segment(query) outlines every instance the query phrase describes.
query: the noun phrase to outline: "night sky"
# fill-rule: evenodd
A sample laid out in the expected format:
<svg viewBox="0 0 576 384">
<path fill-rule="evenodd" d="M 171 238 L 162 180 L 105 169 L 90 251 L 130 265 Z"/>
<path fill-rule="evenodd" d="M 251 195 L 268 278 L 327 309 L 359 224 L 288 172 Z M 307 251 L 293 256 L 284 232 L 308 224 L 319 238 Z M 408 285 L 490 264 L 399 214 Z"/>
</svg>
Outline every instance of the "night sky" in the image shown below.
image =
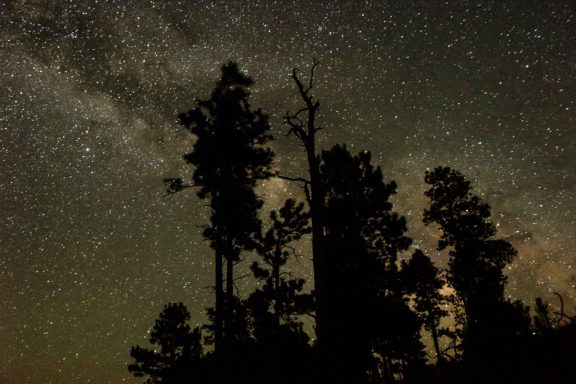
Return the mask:
<svg viewBox="0 0 576 384">
<path fill-rule="evenodd" d="M 398 211 L 407 216 L 415 247 L 422 248 L 442 267 L 447 254 L 435 252 L 436 229 L 422 225 L 424 170 L 443 164 L 463 172 L 491 207 L 499 237 L 510 240 L 520 253 L 509 269 L 508 295 L 531 302 L 537 295 L 556 303 L 553 291 L 563 293 L 569 313 L 575 314 L 576 294 L 576 7 L 573 2 L 525 1 L 438 2 L 376 1 L 7 1 L 0 2 L 0 345 L 0 383 L 137 383 L 126 370 L 131 345 L 147 345 L 147 332 L 166 302 L 183 301 L 193 314 L 193 323 L 204 323 L 203 309 L 212 303 L 212 253 L 201 237 L 200 226 L 208 222 L 206 206 L 189 190 L 167 200 L 162 178 L 192 175 L 182 158 L 195 140 L 178 124 L 177 114 L 194 106 L 194 99 L 208 97 L 223 64 L 233 59 L 255 80 L 251 101 L 271 115 L 277 168 L 294 177 L 305 173 L 303 151 L 294 137 L 286 137 L 281 115 L 298 107 L 298 95 L 288 75 L 294 66 L 306 73 L 314 57 L 320 61 L 315 92 L 321 102 L 319 147 L 346 142 L 353 152 L 369 149 L 389 180 L 397 180 L 399 193 L 393 199 Z M 299 186 L 273 179 L 259 188 L 271 208 L 290 196 L 303 198 Z M 303 243 L 301 259 L 294 266 L 297 273 L 310 279 L 309 250 Z M 244 293 L 254 288 L 252 280 L 242 282 Z"/>
</svg>

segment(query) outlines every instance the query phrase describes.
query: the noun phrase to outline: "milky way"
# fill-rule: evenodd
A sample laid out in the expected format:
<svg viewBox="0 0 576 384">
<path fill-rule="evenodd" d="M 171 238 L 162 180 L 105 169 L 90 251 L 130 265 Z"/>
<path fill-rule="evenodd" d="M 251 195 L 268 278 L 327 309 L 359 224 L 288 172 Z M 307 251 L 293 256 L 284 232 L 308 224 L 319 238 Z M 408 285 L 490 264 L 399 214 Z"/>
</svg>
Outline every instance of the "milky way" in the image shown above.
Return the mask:
<svg viewBox="0 0 576 384">
<path fill-rule="evenodd" d="M 314 94 L 322 101 L 320 148 L 344 141 L 353 151 L 370 150 L 388 179 L 396 179 L 400 190 L 393 203 L 407 217 L 415 247 L 423 248 L 442 266 L 447 256 L 434 250 L 436 230 L 421 224 L 425 170 L 445 163 L 472 179 L 475 189 L 491 206 L 499 237 L 509 239 L 520 253 L 509 271 L 508 295 L 531 302 L 537 295 L 554 302 L 553 290 L 562 293 L 570 311 L 575 312 L 576 182 L 576 7 L 567 2 L 464 2 L 424 7 L 427 2 L 341 1 L 259 1 L 244 2 L 206 1 L 12 1 L 0 3 L 0 213 L 0 382 L 5 383 L 137 383 L 127 372 L 130 346 L 147 344 L 147 332 L 165 303 L 182 300 L 193 313 L 193 322 L 204 322 L 203 309 L 211 304 L 212 253 L 200 235 L 207 211 L 192 192 L 166 199 L 162 178 L 191 175 L 181 156 L 192 148 L 193 138 L 177 123 L 176 114 L 193 106 L 195 98 L 207 97 L 223 64 L 233 59 L 256 80 L 251 101 L 271 115 L 277 167 L 287 174 L 302 175 L 305 170 L 302 151 L 293 137 L 285 137 L 281 117 L 285 110 L 298 108 L 298 97 L 288 75 L 295 66 L 305 73 L 315 56 L 320 62 Z M 303 197 L 297 185 L 274 179 L 259 188 L 270 207 L 289 196 Z M 295 268 L 299 274 L 311 278 L 306 245 Z M 252 288 L 250 279 L 241 288 L 246 291 Z"/>
</svg>

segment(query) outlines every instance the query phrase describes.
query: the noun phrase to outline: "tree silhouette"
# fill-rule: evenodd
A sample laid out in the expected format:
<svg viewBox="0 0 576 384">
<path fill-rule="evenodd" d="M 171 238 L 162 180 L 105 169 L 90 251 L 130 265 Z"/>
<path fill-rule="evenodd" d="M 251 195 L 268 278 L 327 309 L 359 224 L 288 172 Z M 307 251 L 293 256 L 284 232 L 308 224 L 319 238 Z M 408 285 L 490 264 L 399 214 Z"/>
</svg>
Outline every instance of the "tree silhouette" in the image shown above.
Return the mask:
<svg viewBox="0 0 576 384">
<path fill-rule="evenodd" d="M 424 365 L 424 347 L 420 339 L 420 333 L 421 323 L 416 315 L 410 308 L 406 300 L 398 293 L 381 291 L 373 308 L 371 332 L 372 336 L 373 352 L 377 359 L 377 366 L 372 368 L 372 377 L 377 377 L 373 382 L 378 383 L 384 381 L 385 383 L 402 382 L 406 383 L 421 382 Z"/>
<path fill-rule="evenodd" d="M 325 342 L 331 353 L 329 357 L 332 371 L 341 382 L 358 383 L 367 381 L 366 371 L 374 367 L 373 354 L 378 354 L 382 360 L 379 369 L 383 369 L 392 376 L 406 372 L 409 365 L 422 357 L 422 346 L 419 340 L 419 323 L 404 299 L 397 263 L 397 252 L 407 249 L 412 240 L 405 235 L 406 225 L 405 219 L 393 211 L 389 199 L 396 191 L 396 183 L 384 182 L 381 170 L 372 166 L 370 153 L 365 151 L 353 157 L 345 146 L 338 145 L 322 153 L 320 168 L 320 178 L 325 195 L 323 216 L 325 232 L 325 249 L 327 299 L 326 312 L 329 323 L 326 327 Z"/>
<path fill-rule="evenodd" d="M 280 381 L 280 376 L 290 383 L 289 377 L 296 381 L 298 371 L 302 371 L 302 358 L 309 354 L 309 337 L 303 329 L 303 324 L 297 317 L 313 311 L 313 296 L 302 292 L 306 280 L 295 278 L 285 267 L 290 257 L 296 257 L 296 251 L 291 244 L 310 232 L 308 213 L 304 211 L 304 203 L 296 204 L 295 200 L 289 198 L 278 211 L 271 211 L 270 216 L 271 225 L 264 235 L 260 237 L 257 249 L 262 258 L 261 261 L 255 261 L 251 266 L 254 276 L 259 282 L 259 287 L 250 296 L 247 301 L 252 314 L 252 327 L 255 340 L 258 344 L 262 355 L 262 369 L 267 377 L 266 382 Z"/>
<path fill-rule="evenodd" d="M 402 262 L 402 271 L 403 279 L 407 285 L 409 292 L 414 294 L 415 309 L 426 330 L 430 332 L 432 337 L 434 348 L 438 362 L 442 362 L 443 356 L 439 343 L 439 326 L 441 318 L 447 315 L 447 311 L 442 308 L 446 303 L 446 298 L 440 293 L 440 289 L 443 287 L 444 283 L 440 277 L 439 272 L 430 259 L 420 250 L 416 250 L 413 254 L 410 260 Z"/>
<path fill-rule="evenodd" d="M 157 346 L 153 349 L 148 349 L 137 346 L 132 348 L 130 354 L 136 361 L 128 366 L 129 371 L 137 377 L 146 377 L 145 384 L 174 383 L 183 383 L 186 379 L 203 377 L 201 335 L 199 327 L 191 330 L 187 322 L 190 318 L 190 314 L 183 303 L 170 303 L 165 306 L 150 333 L 150 343 Z"/>
<path fill-rule="evenodd" d="M 462 330 L 464 357 L 470 366 L 475 364 L 474 373 L 469 370 L 469 374 L 479 376 L 475 374 L 485 369 L 481 368 L 483 359 L 493 356 L 493 349 L 503 338 L 503 323 L 514 323 L 514 318 L 521 319 L 524 310 L 504 300 L 504 287 L 506 280 L 502 269 L 515 258 L 516 251 L 509 242 L 492 238 L 496 235 L 496 226 L 489 222 L 490 206 L 471 193 L 471 184 L 460 173 L 447 167 L 439 167 L 430 172 L 426 172 L 425 181 L 431 188 L 424 193 L 430 199 L 431 207 L 424 212 L 424 224 L 437 223 L 443 231 L 437 245 L 439 250 L 450 247 L 447 278 L 457 294 L 455 304 L 462 306 L 464 316 L 457 318 Z"/>
<path fill-rule="evenodd" d="M 314 59 L 308 80 L 303 82 L 296 68 L 291 75 L 304 105 L 294 113 L 287 112 L 284 120 L 289 128 L 288 135 L 292 134 L 299 139 L 305 151 L 308 165 L 308 178 L 295 177 L 283 177 L 287 179 L 302 182 L 310 209 L 312 232 L 312 257 L 313 261 L 317 346 L 321 371 L 331 377 L 323 376 L 322 380 L 335 380 L 345 382 L 363 382 L 366 378 L 366 372 L 377 344 L 372 341 L 378 320 L 374 317 L 366 324 L 358 324 L 357 318 L 362 318 L 362 313 L 368 313 L 366 308 L 372 308 L 374 314 L 381 314 L 387 300 L 408 305 L 401 297 L 401 286 L 395 261 L 397 252 L 408 247 L 411 240 L 404 236 L 405 220 L 394 213 L 388 211 L 393 206 L 386 200 L 396 189 L 395 183 L 386 184 L 382 182 L 381 172 L 369 166 L 369 154 L 363 154 L 353 160 L 348 152 L 348 160 L 355 165 L 345 164 L 347 148 L 340 147 L 321 156 L 316 153 L 316 134 L 321 128 L 317 126 L 316 119 L 321 103 L 312 96 L 316 69 L 319 63 Z M 407 327 L 400 331 L 411 335 L 415 351 L 422 347 L 417 334 L 418 326 L 409 328 L 410 321 L 399 322 Z M 400 344 L 393 347 L 379 349 L 391 355 L 402 349 Z M 340 210 L 339 204 L 345 207 L 348 198 L 350 213 Z M 365 190 L 354 189 L 363 182 L 368 185 Z M 341 163 L 330 164 L 332 154 L 335 160 L 345 160 Z M 331 193 L 333 208 L 327 208 Z M 376 191 L 368 191 L 378 183 L 378 179 L 382 183 L 376 187 Z M 414 360 L 419 360 L 422 353 L 416 352 Z M 406 316 L 413 316 L 412 312 L 406 307 Z M 373 266 L 365 260 L 378 260 Z M 367 166 L 358 172 L 358 168 L 354 171 L 354 165 L 358 167 Z M 380 333 L 383 340 L 390 334 Z M 343 166 L 348 166 L 349 175 L 344 170 Z M 343 194 L 339 203 L 337 196 Z M 346 286 L 354 287 L 347 291 Z"/>
<path fill-rule="evenodd" d="M 322 346 L 326 327 L 328 322 L 325 305 L 327 305 L 326 270 L 326 264 L 324 248 L 324 221 L 322 216 L 324 195 L 320 179 L 320 157 L 316 152 L 316 133 L 321 129 L 316 124 L 316 119 L 321 101 L 315 100 L 311 92 L 314 86 L 314 79 L 319 62 L 314 59 L 307 84 L 300 79 L 298 69 L 293 69 L 291 76 L 298 90 L 300 97 L 305 105 L 294 113 L 286 112 L 284 120 L 289 129 L 288 135 L 292 134 L 299 139 L 305 151 L 308 167 L 309 179 L 284 177 L 290 180 L 303 182 L 307 200 L 310 210 L 312 233 L 312 256 L 313 266 L 316 324 L 317 346 L 322 360 L 326 349 Z"/>
<path fill-rule="evenodd" d="M 267 232 L 261 237 L 258 251 L 262 257 L 262 262 L 255 261 L 251 266 L 254 275 L 263 285 L 252 294 L 250 300 L 263 303 L 272 318 L 271 335 L 276 336 L 280 334 L 280 324 L 289 325 L 295 322 L 294 316 L 311 312 L 313 303 L 311 295 L 302 293 L 305 280 L 293 278 L 289 272 L 282 270 L 291 255 L 296 255 L 295 250 L 290 244 L 311 231 L 308 224 L 309 216 L 304 210 L 304 203 L 296 204 L 295 200 L 289 198 L 279 212 L 273 211 L 270 214 L 271 225 Z"/>
<path fill-rule="evenodd" d="M 553 321 L 550 316 L 550 310 L 549 303 L 543 301 L 543 299 L 538 296 L 535 300 L 534 312 L 535 312 L 533 319 L 535 329 L 539 332 L 545 332 L 553 328 Z"/>
<path fill-rule="evenodd" d="M 291 75 L 304 106 L 283 120 L 304 149 L 308 167 L 307 177 L 274 176 L 302 183 L 309 211 L 289 198 L 279 210 L 270 212 L 268 228 L 264 233 L 259 215 L 263 202 L 254 192 L 258 182 L 275 175 L 271 170 L 272 151 L 266 146 L 270 139 L 268 117 L 260 110 L 251 110 L 248 88 L 254 83 L 233 62 L 223 66 L 221 76 L 209 99 L 199 100 L 195 108 L 179 115 L 180 123 L 196 137 L 192 151 L 183 157 L 194 169 L 191 183 L 172 177 L 164 180 L 170 196 L 187 188 L 197 188 L 197 196 L 210 202 L 210 222 L 202 231 L 215 253 L 215 306 L 207 309 L 208 324 L 203 327 L 207 334 L 203 341 L 214 346 L 214 352 L 203 353 L 201 328 L 191 329 L 187 322 L 191 317 L 183 303 L 165 305 L 150 334 L 151 349 L 135 346 L 130 351 L 135 361 L 127 369 L 148 384 L 209 383 L 279 384 L 317 382 L 353 384 L 447 382 L 486 383 L 525 382 L 575 382 L 576 317 L 567 315 L 560 295 L 560 312 L 553 316 L 548 304 L 537 298 L 532 328 L 528 308 L 521 302 L 504 299 L 505 269 L 517 253 L 509 242 L 495 238 L 497 228 L 489 220 L 491 207 L 471 192 L 471 183 L 456 171 L 444 166 L 425 173 L 430 207 L 423 212 L 425 225 L 437 224 L 441 232 L 437 249 L 449 251 L 448 268 L 440 273 L 428 256 L 418 249 L 411 258 L 399 264 L 399 255 L 410 247 L 405 218 L 396 213 L 390 199 L 396 192 L 396 183 L 385 181 L 380 168 L 372 165 L 369 151 L 353 155 L 344 144 L 316 153 L 317 117 L 321 103 L 312 96 L 318 63 L 315 59 L 305 82 L 295 68 Z M 305 280 L 294 277 L 288 268 L 288 260 L 296 254 L 295 243 L 311 232 L 314 290 L 312 294 L 304 293 Z M 245 300 L 235 294 L 235 266 L 249 250 L 261 257 L 250 266 L 258 288 Z M 426 365 L 420 335 L 421 327 L 430 332 L 438 361 L 443 364 Z M 310 346 L 301 315 L 315 316 L 316 343 Z M 456 321 L 455 332 L 440 327 L 446 301 L 451 303 L 451 315 Z M 453 356 L 441 350 L 439 340 L 444 334 L 452 337 Z M 448 284 L 455 294 L 445 297 L 439 291 Z"/>
<path fill-rule="evenodd" d="M 228 63 L 222 67 L 221 77 L 212 93 L 210 99 L 198 101 L 196 108 L 179 115 L 181 123 L 197 138 L 192 151 L 184 156 L 185 161 L 194 166 L 193 184 L 186 184 L 180 179 L 165 179 L 170 194 L 188 187 L 198 187 L 198 197 L 210 200 L 211 209 L 210 224 L 204 231 L 204 235 L 209 241 L 215 252 L 215 288 L 216 300 L 214 312 L 214 343 L 217 357 L 221 355 L 222 349 L 229 349 L 229 343 L 233 338 L 234 300 L 234 264 L 239 261 L 241 250 L 255 248 L 254 236 L 260 232 L 261 224 L 257 214 L 263 203 L 254 191 L 257 181 L 271 176 L 270 165 L 273 155 L 266 145 L 270 139 L 268 117 L 260 110 L 253 111 L 250 106 L 248 87 L 253 84 L 252 79 L 243 74 L 235 63 Z M 226 261 L 226 291 L 223 286 L 224 276 L 223 267 Z"/>
</svg>

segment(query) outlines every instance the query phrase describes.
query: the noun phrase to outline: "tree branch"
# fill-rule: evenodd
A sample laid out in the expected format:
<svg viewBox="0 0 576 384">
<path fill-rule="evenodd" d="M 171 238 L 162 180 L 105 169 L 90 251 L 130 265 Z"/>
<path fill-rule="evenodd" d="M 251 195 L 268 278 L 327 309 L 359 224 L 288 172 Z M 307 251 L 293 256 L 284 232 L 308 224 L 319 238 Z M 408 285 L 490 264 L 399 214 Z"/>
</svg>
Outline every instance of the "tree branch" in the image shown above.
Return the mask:
<svg viewBox="0 0 576 384">
<path fill-rule="evenodd" d="M 306 133 L 303 128 L 305 124 L 296 114 L 291 114 L 287 111 L 284 117 L 284 121 L 290 128 L 286 135 L 287 136 L 293 133 L 301 140 L 305 140 L 307 137 Z M 303 109 L 307 111 L 307 108 Z"/>
<path fill-rule="evenodd" d="M 185 189 L 197 187 L 202 187 L 201 185 L 193 184 L 184 184 L 181 178 L 166 178 L 162 181 L 166 186 L 166 194 L 168 198 L 172 198 L 176 193 L 180 192 Z"/>
<path fill-rule="evenodd" d="M 281 179 L 291 181 L 302 182 L 306 184 L 310 184 L 310 181 L 304 178 L 300 177 L 293 177 L 285 176 L 278 174 L 276 174 L 277 177 Z"/>
<path fill-rule="evenodd" d="M 314 58 L 312 67 L 311 67 L 309 80 L 308 87 L 305 89 L 303 84 L 298 77 L 298 69 L 296 68 L 293 69 L 291 77 L 295 82 L 302 97 L 306 100 L 306 104 L 311 103 L 313 97 L 308 94 L 313 87 L 315 71 L 319 64 L 318 60 Z"/>
<path fill-rule="evenodd" d="M 570 316 L 565 314 L 564 311 L 564 303 L 563 298 L 558 292 L 554 291 L 553 293 L 558 296 L 558 297 L 560 301 L 560 311 L 557 315 L 557 317 L 554 321 L 554 323 L 559 324 L 563 319 L 567 319 L 573 322 L 576 320 L 576 316 Z"/>
<path fill-rule="evenodd" d="M 309 85 L 305 92 L 307 93 L 312 89 L 313 85 L 314 78 L 315 72 L 316 67 L 319 65 L 319 61 L 315 58 L 313 58 L 313 64 L 310 73 Z"/>
<path fill-rule="evenodd" d="M 235 281 L 243 279 L 247 277 L 251 276 L 251 274 L 246 274 L 244 275 L 243 275 L 233 279 L 233 281 Z"/>
</svg>

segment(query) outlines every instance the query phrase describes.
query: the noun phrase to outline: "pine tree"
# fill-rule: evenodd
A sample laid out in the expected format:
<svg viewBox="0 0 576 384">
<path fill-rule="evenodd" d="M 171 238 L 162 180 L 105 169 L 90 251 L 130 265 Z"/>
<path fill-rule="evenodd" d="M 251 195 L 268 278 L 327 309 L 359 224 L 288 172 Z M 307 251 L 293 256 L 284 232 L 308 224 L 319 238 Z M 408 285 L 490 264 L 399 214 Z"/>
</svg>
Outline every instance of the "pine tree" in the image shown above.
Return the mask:
<svg viewBox="0 0 576 384">
<path fill-rule="evenodd" d="M 214 323 L 214 343 L 217 356 L 226 350 L 233 339 L 234 283 L 234 266 L 243 250 L 255 248 L 254 236 L 260 232 L 261 224 L 257 214 L 263 203 L 254 191 L 257 181 L 271 176 L 270 165 L 273 155 L 266 145 L 270 139 L 268 117 L 260 110 L 253 111 L 249 103 L 249 88 L 253 83 L 252 79 L 243 74 L 235 63 L 229 63 L 222 67 L 221 77 L 212 93 L 210 99 L 198 101 L 195 108 L 179 115 L 181 123 L 197 138 L 192 151 L 184 156 L 185 161 L 194 166 L 193 183 L 188 185 L 180 179 L 165 179 L 170 194 L 188 187 L 198 187 L 198 197 L 210 200 L 211 215 L 210 222 L 204 233 L 215 252 L 215 289 L 216 297 Z M 223 285 L 224 278 L 223 267 L 226 262 L 226 290 Z"/>
<path fill-rule="evenodd" d="M 190 318 L 190 314 L 183 303 L 170 303 L 165 306 L 150 333 L 150 343 L 157 346 L 153 349 L 148 349 L 137 346 L 132 348 L 130 354 L 136 361 L 128 366 L 129 371 L 137 377 L 146 377 L 145 384 L 176 383 L 183 383 L 185 379 L 204 377 L 204 367 L 202 363 L 202 349 L 200 328 L 191 329 L 187 322 Z"/>
<path fill-rule="evenodd" d="M 422 361 L 422 347 L 419 338 L 419 324 L 414 313 L 411 312 L 404 297 L 397 264 L 398 252 L 406 250 L 412 241 L 406 234 L 406 220 L 395 212 L 389 199 L 396 191 L 396 184 L 392 182 L 386 183 L 380 169 L 372 166 L 370 153 L 365 151 L 353 157 L 345 146 L 338 145 L 322 153 L 320 168 L 320 178 L 325 195 L 323 217 L 325 228 L 324 250 L 326 259 L 327 317 L 330 321 L 326 328 L 325 341 L 331 352 L 332 369 L 342 382 L 361 383 L 367 380 L 366 372 L 371 369 L 375 372 L 383 369 L 393 377 L 404 374 Z M 382 363 L 377 370 L 374 366 L 373 354 L 379 355 Z"/>
<path fill-rule="evenodd" d="M 439 272 L 430 259 L 420 250 L 416 250 L 413 254 L 410 260 L 402 262 L 402 274 L 409 293 L 414 294 L 415 309 L 426 330 L 430 332 L 432 337 L 434 347 L 436 354 L 437 362 L 442 362 L 443 356 L 439 342 L 439 327 L 441 318 L 447 315 L 447 311 L 442 308 L 447 302 L 447 298 L 439 292 L 445 283 L 440 277 Z"/>
<path fill-rule="evenodd" d="M 282 324 L 288 333 L 291 327 L 298 327 L 295 317 L 312 311 L 313 301 L 311 295 L 303 293 L 305 279 L 295 279 L 291 273 L 282 270 L 292 255 L 297 256 L 291 243 L 298 240 L 304 235 L 310 232 L 310 228 L 308 224 L 309 216 L 304 210 L 304 203 L 296 204 L 295 200 L 289 198 L 278 212 L 274 211 L 270 213 L 271 226 L 259 241 L 258 251 L 262 257 L 262 262 L 255 261 L 251 267 L 255 277 L 263 284 L 252 294 L 250 300 L 254 302 L 263 302 L 266 310 L 271 315 L 271 327 L 269 336 L 276 338 L 280 336 Z"/>
<path fill-rule="evenodd" d="M 438 245 L 439 250 L 450 247 L 447 279 L 456 292 L 457 300 L 463 307 L 464 317 L 459 320 L 462 327 L 465 352 L 470 358 L 475 359 L 489 348 L 501 317 L 510 308 L 504 297 L 504 288 L 506 280 L 503 270 L 516 256 L 516 251 L 508 241 L 495 239 L 496 227 L 489 221 L 490 213 L 490 206 L 482 201 L 479 197 L 471 193 L 471 183 L 460 173 L 447 167 L 439 167 L 430 172 L 426 172 L 425 181 L 431 188 L 424 193 L 430 200 L 430 208 L 424 211 L 424 224 L 438 223 L 442 232 Z"/>
<path fill-rule="evenodd" d="M 288 260 L 297 256 L 296 250 L 292 244 L 310 231 L 309 222 L 309 215 L 305 212 L 303 203 L 298 204 L 292 199 L 288 199 L 280 210 L 270 212 L 270 227 L 259 240 L 258 252 L 262 259 L 253 263 L 251 268 L 259 286 L 250 296 L 247 301 L 252 315 L 252 329 L 262 357 L 261 367 L 268 382 L 292 382 L 301 380 L 298 375 L 303 372 L 306 358 L 310 354 L 309 337 L 304 330 L 300 317 L 313 311 L 313 295 L 303 292 L 305 280 L 294 276 L 286 267 Z"/>
</svg>

